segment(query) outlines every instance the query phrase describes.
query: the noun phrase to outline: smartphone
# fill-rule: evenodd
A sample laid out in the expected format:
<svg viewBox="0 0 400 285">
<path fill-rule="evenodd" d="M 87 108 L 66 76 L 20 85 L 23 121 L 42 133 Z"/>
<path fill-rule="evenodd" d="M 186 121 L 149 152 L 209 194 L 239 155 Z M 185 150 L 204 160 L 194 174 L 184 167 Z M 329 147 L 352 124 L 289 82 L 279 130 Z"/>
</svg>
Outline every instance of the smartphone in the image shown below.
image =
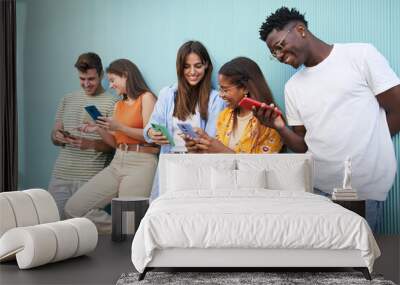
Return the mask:
<svg viewBox="0 0 400 285">
<path fill-rule="evenodd" d="M 65 137 L 73 137 L 70 132 L 62 129 L 57 130 L 62 133 Z"/>
<path fill-rule="evenodd" d="M 84 107 L 86 111 L 87 111 L 94 121 L 96 121 L 100 115 L 101 117 L 102 115 L 95 105 L 92 105 Z"/>
<path fill-rule="evenodd" d="M 257 108 L 261 107 L 261 105 L 262 103 L 256 100 L 246 97 L 239 102 L 239 106 L 240 106 L 247 109 L 252 110 L 252 108 L 253 106 Z M 283 114 L 278 110 L 274 111 L 279 115 L 281 116 Z M 269 109 L 273 109 L 267 104 L 266 103 L 266 108 Z"/>
<path fill-rule="evenodd" d="M 177 125 L 180 130 L 186 135 L 192 138 L 197 138 L 198 136 L 195 132 L 191 125 L 186 123 L 178 123 Z"/>
<path fill-rule="evenodd" d="M 169 142 L 169 143 L 171 146 L 175 146 L 174 140 L 173 139 L 168 130 L 165 126 L 153 123 L 151 123 L 152 128 L 157 131 L 159 131 L 166 137 Z"/>
</svg>

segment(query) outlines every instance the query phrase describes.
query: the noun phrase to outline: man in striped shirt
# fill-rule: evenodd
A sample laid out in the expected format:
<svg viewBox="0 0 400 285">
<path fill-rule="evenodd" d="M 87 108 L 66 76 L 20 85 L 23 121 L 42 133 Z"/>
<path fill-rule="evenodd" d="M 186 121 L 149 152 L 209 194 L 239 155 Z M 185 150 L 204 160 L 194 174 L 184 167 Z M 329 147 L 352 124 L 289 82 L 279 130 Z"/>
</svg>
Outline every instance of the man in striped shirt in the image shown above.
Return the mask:
<svg viewBox="0 0 400 285">
<path fill-rule="evenodd" d="M 80 55 L 75 65 L 79 74 L 80 85 L 82 90 L 64 96 L 59 104 L 56 116 L 55 124 L 51 134 L 51 139 L 54 145 L 61 147 L 59 154 L 54 167 L 53 172 L 49 186 L 49 191 L 55 199 L 61 216 L 63 216 L 64 206 L 67 200 L 86 182 L 106 166 L 112 157 L 112 148 L 104 142 L 98 134 L 94 133 L 83 133 L 79 131 L 79 126 L 92 120 L 83 107 L 90 105 L 95 105 L 104 116 L 112 116 L 114 105 L 117 99 L 105 92 L 101 85 L 101 81 L 103 74 L 103 68 L 101 60 L 97 54 L 89 52 Z"/>
</svg>

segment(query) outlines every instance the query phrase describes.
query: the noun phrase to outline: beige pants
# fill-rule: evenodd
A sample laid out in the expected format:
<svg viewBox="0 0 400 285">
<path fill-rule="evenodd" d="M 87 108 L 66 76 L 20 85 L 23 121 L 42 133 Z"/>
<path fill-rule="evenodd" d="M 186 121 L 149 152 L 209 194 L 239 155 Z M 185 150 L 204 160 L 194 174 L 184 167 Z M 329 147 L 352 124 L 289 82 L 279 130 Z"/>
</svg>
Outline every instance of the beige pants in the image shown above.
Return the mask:
<svg viewBox="0 0 400 285">
<path fill-rule="evenodd" d="M 102 209 L 111 202 L 112 198 L 117 196 L 122 197 L 126 196 L 149 197 L 157 164 L 157 155 L 154 154 L 142 153 L 131 151 L 124 151 L 118 149 L 110 165 L 96 175 L 79 189 L 68 201 L 65 206 L 65 216 L 68 218 L 81 217 L 85 217 L 93 221 L 97 226 L 99 233 L 111 233 L 111 216 Z"/>
<path fill-rule="evenodd" d="M 67 180 L 59 178 L 52 176 L 48 188 L 48 190 L 55 200 L 56 203 L 59 210 L 60 219 L 64 220 L 64 208 L 66 203 L 71 196 L 87 182 L 87 180 L 83 181 L 84 180 Z"/>
</svg>

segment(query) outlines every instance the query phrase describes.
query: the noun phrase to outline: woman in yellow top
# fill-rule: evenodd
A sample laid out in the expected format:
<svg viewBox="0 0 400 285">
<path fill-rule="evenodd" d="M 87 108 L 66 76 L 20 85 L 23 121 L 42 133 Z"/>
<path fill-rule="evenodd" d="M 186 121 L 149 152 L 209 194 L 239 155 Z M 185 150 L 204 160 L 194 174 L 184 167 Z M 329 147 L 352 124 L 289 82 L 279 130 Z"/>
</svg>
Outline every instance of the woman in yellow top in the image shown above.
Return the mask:
<svg viewBox="0 0 400 285">
<path fill-rule="evenodd" d="M 201 129 L 195 129 L 199 136 L 198 140 L 186 137 L 186 146 L 190 152 L 223 153 L 278 153 L 281 149 L 283 145 L 281 138 L 277 131 L 271 128 L 266 127 L 260 123 L 251 110 L 239 106 L 239 103 L 245 96 L 267 104 L 273 106 L 275 105 L 271 92 L 263 75 L 258 65 L 250 59 L 245 57 L 238 57 L 224 64 L 219 71 L 218 78 L 220 87 L 219 94 L 223 100 L 227 103 L 227 107 L 220 114 L 217 123 L 217 134 L 215 139 L 211 137 Z"/>
</svg>

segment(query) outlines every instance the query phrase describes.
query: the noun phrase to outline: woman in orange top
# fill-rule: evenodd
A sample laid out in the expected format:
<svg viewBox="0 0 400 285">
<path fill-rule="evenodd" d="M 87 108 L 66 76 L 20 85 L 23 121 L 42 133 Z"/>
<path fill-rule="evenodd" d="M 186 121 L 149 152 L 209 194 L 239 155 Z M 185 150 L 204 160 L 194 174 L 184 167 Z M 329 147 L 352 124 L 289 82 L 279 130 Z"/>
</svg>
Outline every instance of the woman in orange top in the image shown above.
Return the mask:
<svg viewBox="0 0 400 285">
<path fill-rule="evenodd" d="M 156 98 L 147 86 L 138 68 L 130 61 L 126 59 L 120 59 L 111 63 L 107 69 L 107 73 L 110 85 L 122 98 L 115 106 L 113 117 L 98 117 L 96 124 L 82 129 L 86 131 L 97 131 L 106 143 L 117 149 L 111 164 L 96 175 L 79 189 L 68 201 L 65 208 L 65 217 L 87 217 L 95 223 L 100 233 L 109 233 L 111 229 L 111 216 L 102 209 L 110 203 L 112 198 L 118 196 L 128 196 L 149 197 L 157 163 L 158 147 L 146 143 L 143 137 L 143 128 L 147 123 L 153 110 Z"/>
<path fill-rule="evenodd" d="M 202 130 L 196 129 L 201 138 L 193 140 L 189 138 L 185 138 L 186 146 L 190 152 L 229 153 L 276 153 L 280 151 L 283 145 L 280 135 L 275 129 L 269 128 L 262 125 L 249 109 L 239 106 L 239 102 L 245 97 L 251 98 L 269 105 L 274 103 L 272 95 L 265 79 L 258 65 L 251 59 L 244 57 L 238 57 L 224 64 L 219 71 L 218 78 L 220 87 L 219 94 L 223 100 L 227 103 L 227 108 L 220 113 L 217 123 L 217 133 L 216 138 L 212 138 Z"/>
</svg>

